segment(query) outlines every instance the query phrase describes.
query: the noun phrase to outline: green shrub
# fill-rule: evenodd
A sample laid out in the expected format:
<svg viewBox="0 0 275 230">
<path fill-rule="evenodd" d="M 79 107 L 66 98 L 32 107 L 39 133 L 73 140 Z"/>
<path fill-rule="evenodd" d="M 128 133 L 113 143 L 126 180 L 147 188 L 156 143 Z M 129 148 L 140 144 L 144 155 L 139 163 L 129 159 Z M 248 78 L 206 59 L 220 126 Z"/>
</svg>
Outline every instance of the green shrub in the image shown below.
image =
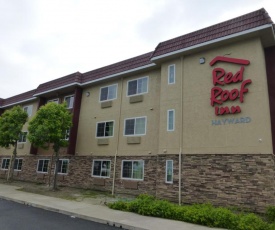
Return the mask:
<svg viewBox="0 0 275 230">
<path fill-rule="evenodd" d="M 268 221 L 273 222 L 275 222 L 275 206 L 269 206 L 266 211 L 266 214 Z"/>
<path fill-rule="evenodd" d="M 260 217 L 255 215 L 256 214 L 249 213 L 251 214 L 242 215 L 239 220 L 236 230 L 266 230 L 271 229 L 268 223 L 264 222 Z"/>
</svg>

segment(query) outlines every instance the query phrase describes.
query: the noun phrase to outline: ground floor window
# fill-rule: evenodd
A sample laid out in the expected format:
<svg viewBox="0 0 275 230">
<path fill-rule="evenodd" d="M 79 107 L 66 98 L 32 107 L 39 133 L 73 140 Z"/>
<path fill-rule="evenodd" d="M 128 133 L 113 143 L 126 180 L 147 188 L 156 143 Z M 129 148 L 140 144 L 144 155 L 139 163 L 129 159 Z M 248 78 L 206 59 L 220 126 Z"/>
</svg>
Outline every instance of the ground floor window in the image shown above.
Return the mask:
<svg viewBox="0 0 275 230">
<path fill-rule="evenodd" d="M 109 160 L 94 160 L 93 163 L 92 176 L 99 177 L 110 177 L 110 171 L 111 161 Z"/>
<path fill-rule="evenodd" d="M 166 183 L 173 183 L 173 160 L 166 160 Z"/>
<path fill-rule="evenodd" d="M 67 159 L 59 159 L 58 166 L 58 174 L 67 174 L 68 172 L 69 160 Z"/>
<path fill-rule="evenodd" d="M 2 160 L 1 169 L 7 170 L 9 167 L 10 162 L 10 158 L 3 158 Z"/>
<path fill-rule="evenodd" d="M 143 180 L 144 170 L 144 161 L 142 160 L 135 160 L 131 161 L 127 160 L 123 160 L 122 163 L 122 178 L 127 179 L 139 180 Z"/>
<path fill-rule="evenodd" d="M 40 159 L 39 161 L 38 159 L 37 172 L 43 173 L 47 173 L 48 171 L 49 160 L 47 159 Z"/>
<path fill-rule="evenodd" d="M 19 171 L 21 171 L 22 167 L 23 159 L 15 159 L 14 166 L 14 170 Z"/>
</svg>

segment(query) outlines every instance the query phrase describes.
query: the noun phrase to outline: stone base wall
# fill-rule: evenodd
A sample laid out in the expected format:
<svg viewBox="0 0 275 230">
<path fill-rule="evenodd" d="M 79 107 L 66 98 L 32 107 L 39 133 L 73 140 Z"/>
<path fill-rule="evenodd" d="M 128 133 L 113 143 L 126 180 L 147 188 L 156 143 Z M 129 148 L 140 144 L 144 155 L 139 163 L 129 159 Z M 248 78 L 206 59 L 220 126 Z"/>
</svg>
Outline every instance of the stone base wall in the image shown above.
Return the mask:
<svg viewBox="0 0 275 230">
<path fill-rule="evenodd" d="M 268 205 L 275 205 L 275 187 L 274 156 L 270 154 L 249 154 L 244 155 L 238 154 L 211 154 L 207 155 L 195 154 L 190 155 L 182 155 L 182 162 L 181 167 L 182 173 L 181 196 L 182 203 L 188 204 L 209 202 L 215 205 L 230 206 L 236 206 L 242 208 L 247 208 L 257 212 L 263 212 Z M 117 157 L 115 177 L 115 185 L 114 190 L 115 194 L 122 194 L 137 195 L 143 193 L 149 194 L 178 203 L 179 197 L 179 155 L 159 155 L 157 156 L 147 156 Z M 85 188 L 112 192 L 112 188 L 114 167 L 114 157 L 104 157 L 105 160 L 111 160 L 111 171 L 110 178 L 96 178 L 91 176 L 92 172 L 92 160 L 104 158 L 97 156 L 73 156 L 69 155 L 61 157 L 69 160 L 69 170 L 67 175 L 58 175 L 58 185 Z M 36 173 L 38 159 L 51 159 L 51 156 L 24 156 L 22 168 L 21 172 L 14 172 L 14 179 L 42 183 L 48 183 L 49 178 L 49 174 Z M 144 180 L 134 180 L 122 179 L 121 172 L 122 160 L 144 160 Z M 173 183 L 165 183 L 165 176 L 166 160 L 173 160 Z M 7 174 L 4 170 L 0 170 L 0 177 L 5 178 Z M 51 178 L 53 178 L 54 168 L 54 163 L 51 169 Z M 1 163 L 5 156 L 0 156 Z"/>
</svg>

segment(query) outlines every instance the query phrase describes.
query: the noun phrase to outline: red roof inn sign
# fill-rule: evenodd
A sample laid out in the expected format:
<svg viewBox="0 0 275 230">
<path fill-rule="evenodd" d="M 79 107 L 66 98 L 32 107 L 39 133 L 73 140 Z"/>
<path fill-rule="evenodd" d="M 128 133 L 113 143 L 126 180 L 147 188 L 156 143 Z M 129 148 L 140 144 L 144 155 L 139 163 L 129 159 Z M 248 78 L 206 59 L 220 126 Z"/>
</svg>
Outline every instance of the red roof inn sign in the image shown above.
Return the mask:
<svg viewBox="0 0 275 230">
<path fill-rule="evenodd" d="M 210 62 L 210 66 L 214 65 L 218 62 L 223 62 L 235 64 L 240 65 L 240 69 L 235 73 L 230 72 L 226 72 L 223 68 L 218 67 L 213 69 L 212 74 L 212 78 L 214 87 L 211 90 L 211 106 L 213 106 L 217 116 L 219 115 L 240 113 L 242 108 L 238 105 L 233 105 L 229 107 L 227 106 L 222 106 L 224 102 L 229 101 L 238 101 L 243 104 L 245 95 L 248 91 L 247 87 L 252 81 L 249 79 L 243 80 L 244 70 L 245 70 L 244 65 L 249 65 L 250 61 L 248 60 L 218 56 Z M 242 84 L 238 84 L 239 88 L 230 89 L 230 90 L 221 88 L 224 86 L 234 84 L 235 86 L 238 82 Z"/>
</svg>

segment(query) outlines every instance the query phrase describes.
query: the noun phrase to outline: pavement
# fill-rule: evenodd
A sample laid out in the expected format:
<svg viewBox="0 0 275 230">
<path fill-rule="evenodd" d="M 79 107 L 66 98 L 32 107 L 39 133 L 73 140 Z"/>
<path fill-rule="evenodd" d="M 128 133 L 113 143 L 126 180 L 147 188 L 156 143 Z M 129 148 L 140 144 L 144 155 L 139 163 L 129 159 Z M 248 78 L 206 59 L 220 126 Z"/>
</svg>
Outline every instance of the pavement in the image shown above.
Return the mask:
<svg viewBox="0 0 275 230">
<path fill-rule="evenodd" d="M 20 188 L 20 187 L 9 185 L 4 184 L 0 184 L 0 199 L 4 199 L 31 206 L 68 215 L 74 218 L 79 218 L 93 221 L 118 227 L 125 229 L 136 230 L 165 230 L 169 229 L 192 230 L 209 230 L 213 229 L 218 230 L 218 228 L 211 228 L 203 226 L 178 221 L 159 218 L 144 216 L 133 213 L 114 210 L 110 209 L 106 206 L 100 205 L 96 205 L 88 203 L 76 201 L 73 201 L 57 198 L 36 194 L 16 190 Z"/>
</svg>

